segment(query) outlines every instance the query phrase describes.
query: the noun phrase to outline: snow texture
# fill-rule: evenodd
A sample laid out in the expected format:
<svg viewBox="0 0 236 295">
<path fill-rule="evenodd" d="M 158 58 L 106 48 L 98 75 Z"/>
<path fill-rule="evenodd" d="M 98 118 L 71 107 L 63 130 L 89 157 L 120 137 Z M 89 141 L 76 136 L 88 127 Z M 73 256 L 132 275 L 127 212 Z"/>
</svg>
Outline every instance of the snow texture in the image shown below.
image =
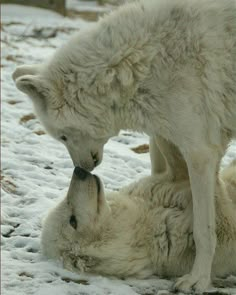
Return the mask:
<svg viewBox="0 0 236 295">
<path fill-rule="evenodd" d="M 147 280 L 121 280 L 99 276 L 73 274 L 63 269 L 59 263 L 45 259 L 40 252 L 41 221 L 48 211 L 52 207 L 64 196 L 68 188 L 73 169 L 71 160 L 65 148 L 45 133 L 42 126 L 32 113 L 32 105 L 29 99 L 15 88 L 11 75 L 17 65 L 40 62 L 53 53 L 55 49 L 68 39 L 73 32 L 90 24 L 80 19 L 69 19 L 52 12 L 46 10 L 13 5 L 2 5 L 1 15 L 2 19 L 1 28 L 2 53 L 1 76 L 2 90 L 1 94 L 2 102 L 2 165 L 1 169 L 2 217 L 2 295 L 9 295 L 55 295 L 84 295 L 88 294 L 99 295 L 134 295 L 171 294 L 172 281 L 154 277 Z M 150 162 L 148 153 L 138 154 L 130 149 L 149 142 L 147 135 L 123 131 L 118 136 L 110 140 L 105 147 L 105 153 L 103 163 L 96 169 L 96 173 L 102 177 L 106 189 L 115 190 L 150 173 Z M 217 294 L 236 294 L 236 277 L 232 276 L 226 279 L 217 281 L 223 288 L 213 289 Z M 227 165 L 232 159 L 236 158 L 236 143 L 234 142 L 230 147 L 221 165 Z M 68 5 L 73 8 L 75 0 L 71 0 Z M 91 9 L 96 9 L 95 3 Z"/>
</svg>

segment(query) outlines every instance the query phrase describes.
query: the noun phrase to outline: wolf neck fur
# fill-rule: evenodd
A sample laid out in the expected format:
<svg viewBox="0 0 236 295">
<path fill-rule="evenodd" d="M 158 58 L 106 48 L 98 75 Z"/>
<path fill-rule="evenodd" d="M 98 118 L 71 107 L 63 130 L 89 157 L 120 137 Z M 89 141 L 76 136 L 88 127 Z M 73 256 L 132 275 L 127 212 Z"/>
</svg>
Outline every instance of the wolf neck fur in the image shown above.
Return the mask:
<svg viewBox="0 0 236 295">
<path fill-rule="evenodd" d="M 106 86 L 101 84 L 108 79 L 105 75 L 107 71 L 114 71 L 114 78 L 110 86 L 117 97 L 116 101 L 114 102 L 116 114 L 122 128 L 136 128 L 141 116 L 134 118 L 132 126 L 126 124 L 124 109 L 121 105 L 125 105 L 129 104 L 128 113 L 133 116 L 133 108 L 139 109 L 140 115 L 143 111 L 140 105 L 131 100 L 136 96 L 139 85 L 146 77 L 150 70 L 151 61 L 158 51 L 158 35 L 155 28 L 155 41 L 153 40 L 154 24 L 154 19 L 145 17 L 146 13 L 142 5 L 135 3 L 130 3 L 129 8 L 132 12 L 131 17 L 128 18 L 122 13 L 123 7 L 112 13 L 107 17 L 101 20 L 98 24 L 94 25 L 87 29 L 87 33 L 83 32 L 79 33 L 66 45 L 59 50 L 51 61 L 48 67 L 49 77 L 54 77 L 62 82 L 65 76 L 78 81 L 77 87 L 83 87 L 82 83 L 86 83 L 90 88 L 94 87 L 94 98 L 96 95 L 96 91 L 104 91 L 104 98 L 107 100 L 114 99 L 106 95 Z M 148 20 L 150 26 L 143 26 L 141 22 L 136 20 L 140 17 L 143 21 Z M 101 76 L 99 85 L 92 85 L 99 75 Z M 63 99 L 73 100 L 73 98 L 65 95 Z M 155 42 L 155 47 L 150 46 L 150 42 Z M 141 122 L 142 128 L 144 122 Z M 122 22 L 122 26 L 118 25 Z M 132 29 L 132 34 L 129 33 Z"/>
</svg>

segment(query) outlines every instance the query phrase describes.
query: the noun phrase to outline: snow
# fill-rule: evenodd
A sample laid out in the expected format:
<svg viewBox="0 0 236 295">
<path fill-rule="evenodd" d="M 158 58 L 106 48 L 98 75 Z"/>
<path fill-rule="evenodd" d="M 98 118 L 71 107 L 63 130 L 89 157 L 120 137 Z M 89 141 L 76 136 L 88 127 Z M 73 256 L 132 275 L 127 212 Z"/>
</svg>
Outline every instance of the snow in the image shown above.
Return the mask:
<svg viewBox="0 0 236 295">
<path fill-rule="evenodd" d="M 2 159 L 1 176 L 2 184 L 1 188 L 2 198 L 2 289 L 4 295 L 44 295 L 48 294 L 52 295 L 99 294 L 104 295 L 169 294 L 172 285 L 171 281 L 160 279 L 154 277 L 147 280 L 121 280 L 99 276 L 74 274 L 63 269 L 58 262 L 46 260 L 40 253 L 40 244 L 41 222 L 48 210 L 56 204 L 66 193 L 73 169 L 71 160 L 65 148 L 43 132 L 43 128 L 37 119 L 32 115 L 32 106 L 30 100 L 16 89 L 12 80 L 11 75 L 17 65 L 28 63 L 36 63 L 51 55 L 55 49 L 68 39 L 73 32 L 90 24 L 78 18 L 73 20 L 61 16 L 51 11 L 14 5 L 2 5 L 1 15 L 2 19 L 1 29 L 2 47 L 2 57 L 1 74 L 2 90 L 1 94 L 2 102 Z M 149 153 L 139 154 L 133 152 L 130 148 L 149 143 L 146 135 L 126 131 L 122 131 L 120 135 L 110 140 L 106 146 L 103 163 L 96 169 L 96 173 L 101 176 L 107 190 L 115 190 L 129 183 L 150 173 Z M 236 157 L 236 143 L 234 142 L 229 149 L 223 161 L 223 167 Z M 220 289 L 225 294 L 236 294 L 236 278 L 230 276 L 231 288 Z M 93 2 L 91 10 L 98 9 Z"/>
<path fill-rule="evenodd" d="M 49 18 L 55 20 L 53 21 L 57 21 L 63 18 L 61 15 L 55 12 L 44 9 L 31 7 L 27 7 L 20 5 L 11 5 L 13 4 L 6 5 L 6 4 L 1 6 L 1 18 L 4 23 L 7 20 L 11 20 L 11 21 L 15 19 L 24 18 L 24 21 L 29 20 L 33 22 L 41 22 L 44 20 L 48 21 Z"/>
<path fill-rule="evenodd" d="M 66 4 L 67 9 L 72 9 L 76 10 L 83 11 L 107 12 L 111 7 L 112 6 L 105 4 L 107 5 L 97 5 L 97 1 L 88 1 L 72 0 L 68 0 Z"/>
</svg>

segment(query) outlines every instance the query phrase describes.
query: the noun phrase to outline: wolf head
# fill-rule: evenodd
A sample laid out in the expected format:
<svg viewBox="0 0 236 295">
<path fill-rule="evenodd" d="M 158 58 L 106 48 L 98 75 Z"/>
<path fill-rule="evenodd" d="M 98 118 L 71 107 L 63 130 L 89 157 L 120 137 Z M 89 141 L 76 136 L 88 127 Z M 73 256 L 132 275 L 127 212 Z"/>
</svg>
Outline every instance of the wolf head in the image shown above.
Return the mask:
<svg viewBox="0 0 236 295">
<path fill-rule="evenodd" d="M 41 242 L 43 252 L 48 258 L 61 259 L 65 268 L 75 272 L 88 272 L 109 275 L 123 276 L 136 275 L 143 277 L 150 275 L 151 270 L 149 258 L 145 247 L 135 243 L 135 226 L 139 217 L 136 206 L 133 202 L 128 201 L 125 195 L 119 196 L 118 193 L 113 193 L 106 199 L 104 193 L 102 182 L 98 177 L 80 168 L 76 167 L 73 174 L 68 193 L 65 199 L 52 210 L 44 221 Z M 138 230 L 141 227 L 137 225 Z"/>
<path fill-rule="evenodd" d="M 83 29 L 55 52 L 51 59 L 41 65 L 23 66 L 18 67 L 13 74 L 13 78 L 19 90 L 27 94 L 32 100 L 37 114 L 48 133 L 63 143 L 67 148 L 75 166 L 80 166 L 90 171 L 101 162 L 104 145 L 110 137 L 115 136 L 122 129 L 133 128 L 137 130 L 137 124 L 144 125 L 143 115 L 139 118 L 137 114 L 143 114 L 143 111 L 135 111 L 140 105 L 134 103 L 133 97 L 137 91 L 138 85 L 148 74 L 154 51 L 147 45 L 143 44 L 145 40 L 136 48 L 137 44 L 129 44 L 124 36 L 120 38 L 114 38 L 114 32 L 116 25 L 112 26 L 108 25 L 112 17 L 107 18 L 85 31 Z M 145 54 L 139 49 L 147 46 Z"/>
<path fill-rule="evenodd" d="M 48 70 L 48 66 L 37 65 L 18 67 L 13 74 L 13 78 L 18 89 L 27 94 L 32 100 L 37 115 L 49 134 L 64 144 L 68 150 L 73 162 L 75 166 L 80 166 L 90 171 L 102 161 L 103 151 L 103 147 L 109 138 L 117 134 L 113 127 L 114 118 L 112 108 L 101 100 L 95 94 L 87 93 L 81 85 L 82 82 L 78 85 L 75 73 L 63 73 L 62 70 L 54 68 L 54 72 Z"/>
<path fill-rule="evenodd" d="M 101 182 L 97 176 L 93 175 L 81 168 L 75 167 L 67 196 L 59 205 L 50 212 L 44 223 L 41 240 L 43 253 L 50 258 L 62 259 L 64 267 L 72 271 L 86 271 L 97 264 L 98 259 L 89 256 L 85 249 L 98 238 L 105 218 L 109 216 L 110 212 L 110 209 L 104 197 L 103 187 Z"/>
</svg>

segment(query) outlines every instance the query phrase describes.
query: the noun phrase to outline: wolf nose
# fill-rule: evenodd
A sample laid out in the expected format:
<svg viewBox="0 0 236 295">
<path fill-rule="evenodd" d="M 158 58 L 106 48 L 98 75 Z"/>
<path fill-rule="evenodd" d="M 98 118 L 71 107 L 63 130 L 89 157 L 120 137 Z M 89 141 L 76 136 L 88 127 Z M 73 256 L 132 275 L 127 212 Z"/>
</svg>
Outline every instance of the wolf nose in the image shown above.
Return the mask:
<svg viewBox="0 0 236 295">
<path fill-rule="evenodd" d="M 78 166 L 74 168 L 74 174 L 81 180 L 85 180 L 90 174 L 89 172 L 82 168 Z"/>
</svg>

